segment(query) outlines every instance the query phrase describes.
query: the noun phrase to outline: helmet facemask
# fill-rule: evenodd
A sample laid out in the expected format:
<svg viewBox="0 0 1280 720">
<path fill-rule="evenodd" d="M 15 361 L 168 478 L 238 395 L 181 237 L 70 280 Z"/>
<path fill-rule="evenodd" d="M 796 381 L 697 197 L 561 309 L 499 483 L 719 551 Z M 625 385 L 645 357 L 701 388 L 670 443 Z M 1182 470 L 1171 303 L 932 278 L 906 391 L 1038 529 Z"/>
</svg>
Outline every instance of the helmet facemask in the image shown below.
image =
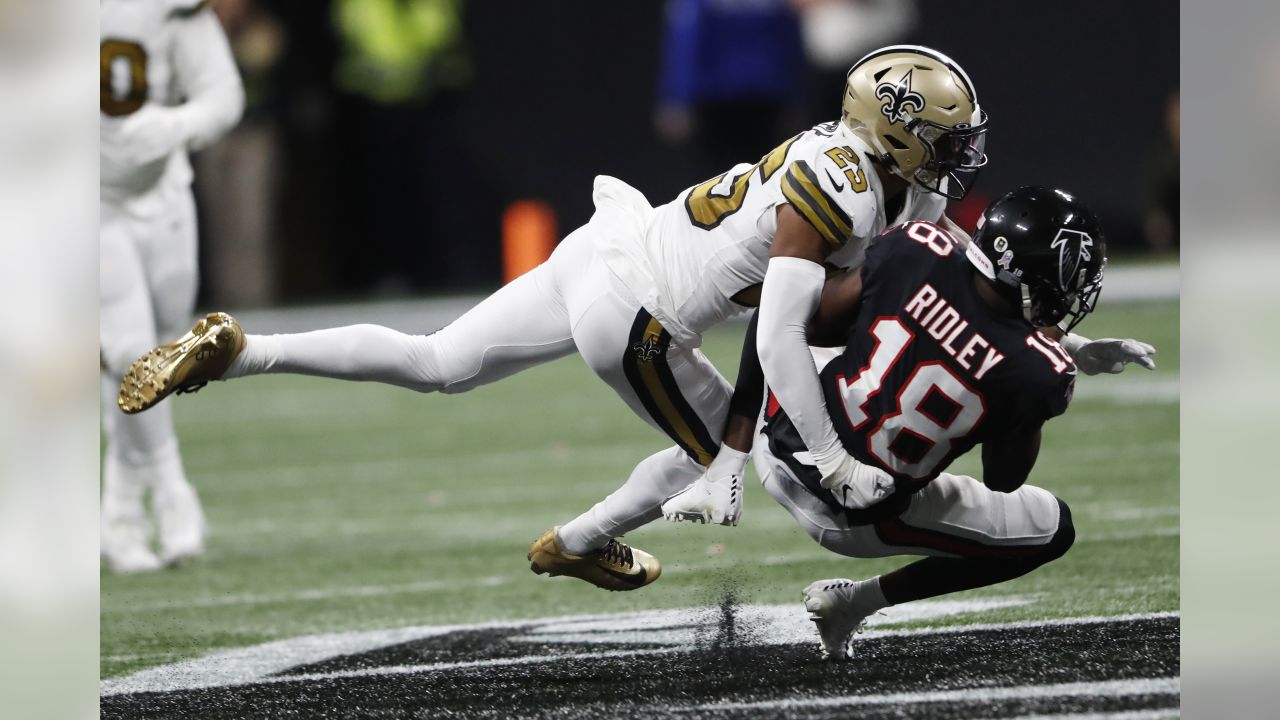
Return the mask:
<svg viewBox="0 0 1280 720">
<path fill-rule="evenodd" d="M 1064 334 L 1069 332 L 1095 309 L 1102 285 L 1104 267 L 1099 267 L 1095 275 L 1082 284 L 1078 290 L 1070 291 L 1059 288 L 1049 282 L 1042 282 L 1032 286 L 1018 281 L 1006 273 L 1001 273 L 1005 282 L 1017 282 L 1020 291 L 1022 316 L 1032 326 L 1038 328 L 1057 326 Z M 1087 268 L 1081 268 L 1081 276 L 1085 272 Z"/>
<path fill-rule="evenodd" d="M 897 45 L 874 51 L 857 62 L 848 72 L 842 104 L 842 124 L 859 137 L 874 151 L 876 160 L 891 174 L 927 191 L 955 199 L 962 198 L 974 183 L 976 171 L 987 162 L 984 151 L 987 117 L 978 104 L 972 83 L 957 63 L 935 50 L 923 46 Z"/>
<path fill-rule="evenodd" d="M 926 151 L 926 160 L 913 174 L 912 181 L 921 188 L 954 200 L 962 200 L 975 183 L 979 171 L 987 162 L 985 151 L 986 137 L 989 127 L 985 112 L 977 109 L 974 124 L 962 123 L 949 127 L 923 119 L 912 120 L 907 125 L 906 130 L 919 138 Z"/>
</svg>

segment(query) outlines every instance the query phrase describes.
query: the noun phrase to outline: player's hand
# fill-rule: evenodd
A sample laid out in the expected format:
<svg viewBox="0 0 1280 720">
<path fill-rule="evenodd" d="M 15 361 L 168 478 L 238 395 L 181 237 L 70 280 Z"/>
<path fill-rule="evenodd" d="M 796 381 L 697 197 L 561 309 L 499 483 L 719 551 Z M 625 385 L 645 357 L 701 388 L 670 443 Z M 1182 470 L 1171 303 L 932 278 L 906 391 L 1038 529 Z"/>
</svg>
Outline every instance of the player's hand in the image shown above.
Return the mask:
<svg viewBox="0 0 1280 720">
<path fill-rule="evenodd" d="M 818 466 L 822 476 L 820 483 L 823 487 L 832 492 L 838 501 L 846 508 L 856 510 L 864 509 L 888 497 L 894 492 L 895 487 L 893 477 L 881 469 L 860 462 L 842 450 L 834 461 L 821 462 Z"/>
<path fill-rule="evenodd" d="M 689 521 L 730 526 L 736 526 L 741 518 L 743 489 L 741 475 L 712 479 L 705 474 L 662 504 L 662 513 L 666 519 L 673 522 Z"/>
<path fill-rule="evenodd" d="M 1096 340 L 1081 339 L 1086 342 L 1078 343 L 1063 342 L 1080 372 L 1086 375 L 1094 375 L 1102 373 L 1114 374 L 1122 372 L 1127 364 L 1134 363 L 1152 371 L 1155 367 L 1155 361 L 1150 357 L 1156 353 L 1156 349 L 1150 344 L 1132 339 L 1105 338 Z"/>
<path fill-rule="evenodd" d="M 106 159 L 114 164 L 137 167 L 165 158 L 175 150 L 185 145 L 188 139 L 188 131 L 181 108 L 148 104 L 104 132 L 114 132 L 116 136 L 113 143 L 104 143 Z"/>
<path fill-rule="evenodd" d="M 727 446 L 722 446 L 714 461 L 696 481 L 663 503 L 661 510 L 666 519 L 674 522 L 689 521 L 734 526 L 740 521 L 743 509 L 743 476 L 748 455 Z"/>
</svg>

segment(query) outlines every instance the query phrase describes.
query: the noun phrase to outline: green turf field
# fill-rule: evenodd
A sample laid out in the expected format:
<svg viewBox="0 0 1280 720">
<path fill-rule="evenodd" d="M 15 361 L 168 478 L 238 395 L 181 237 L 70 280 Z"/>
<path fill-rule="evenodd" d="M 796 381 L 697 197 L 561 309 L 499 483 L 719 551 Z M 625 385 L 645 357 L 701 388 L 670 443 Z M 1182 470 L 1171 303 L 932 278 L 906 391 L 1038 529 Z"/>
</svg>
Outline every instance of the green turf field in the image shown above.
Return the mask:
<svg viewBox="0 0 1280 720">
<path fill-rule="evenodd" d="M 259 377 L 215 386 L 175 401 L 187 470 L 204 500 L 211 528 L 208 556 L 193 564 L 150 576 L 102 576 L 101 669 L 106 677 L 211 651 L 317 632 L 707 604 L 730 581 L 747 602 L 797 602 L 804 584 L 821 577 L 870 576 L 902 562 L 854 560 L 834 556 L 813 543 L 749 477 L 744 524 L 737 529 L 657 522 L 627 538 L 664 561 L 662 580 L 638 592 L 608 593 L 571 579 L 538 577 L 528 571 L 526 548 L 546 527 L 566 521 L 620 484 L 636 461 L 668 444 L 628 411 L 575 355 L 463 396 L 426 396 L 395 388 L 292 377 Z M 1178 318 L 1176 302 L 1106 305 L 1080 328 L 1089 337 L 1138 335 L 1160 347 L 1158 372 L 1131 369 L 1121 377 L 1081 378 L 1071 411 L 1049 424 L 1033 482 L 1054 491 L 1071 505 L 1080 538 L 1067 557 L 1015 582 L 969 594 L 1034 596 L 1036 602 L 987 614 L 982 620 L 1118 614 L 1178 609 Z M 727 376 L 734 377 L 743 325 L 728 325 L 707 336 L 705 349 Z M 976 473 L 973 453 L 951 469 Z"/>
</svg>

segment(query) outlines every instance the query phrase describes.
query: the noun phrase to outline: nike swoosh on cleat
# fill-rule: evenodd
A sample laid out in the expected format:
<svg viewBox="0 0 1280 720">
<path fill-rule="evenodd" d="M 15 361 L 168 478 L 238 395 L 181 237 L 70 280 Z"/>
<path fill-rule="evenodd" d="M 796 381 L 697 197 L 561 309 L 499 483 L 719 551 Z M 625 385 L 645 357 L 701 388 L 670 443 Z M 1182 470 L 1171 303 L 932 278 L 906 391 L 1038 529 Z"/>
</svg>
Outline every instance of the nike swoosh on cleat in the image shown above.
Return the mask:
<svg viewBox="0 0 1280 720">
<path fill-rule="evenodd" d="M 634 574 L 624 573 L 606 568 L 601 568 L 607 573 L 612 576 L 629 584 L 637 586 L 643 585 L 647 577 L 647 573 L 643 566 L 639 566 L 639 574 Z"/>
</svg>

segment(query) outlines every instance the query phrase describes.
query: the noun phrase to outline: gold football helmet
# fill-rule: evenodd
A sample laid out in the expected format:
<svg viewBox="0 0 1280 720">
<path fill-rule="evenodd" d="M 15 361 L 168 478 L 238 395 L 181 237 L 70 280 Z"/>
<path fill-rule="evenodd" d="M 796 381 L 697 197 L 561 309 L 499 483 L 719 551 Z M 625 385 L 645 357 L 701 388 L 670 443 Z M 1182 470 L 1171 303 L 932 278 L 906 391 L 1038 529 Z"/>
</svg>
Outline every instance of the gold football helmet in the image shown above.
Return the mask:
<svg viewBox="0 0 1280 720">
<path fill-rule="evenodd" d="M 879 160 L 892 173 L 927 190 L 955 199 L 962 199 L 972 185 L 978 169 L 986 164 L 985 139 L 988 126 L 986 113 L 979 106 L 973 86 L 964 70 L 947 56 L 924 46 L 900 45 L 882 48 L 862 58 L 848 71 L 841 122 L 873 148 Z"/>
</svg>

